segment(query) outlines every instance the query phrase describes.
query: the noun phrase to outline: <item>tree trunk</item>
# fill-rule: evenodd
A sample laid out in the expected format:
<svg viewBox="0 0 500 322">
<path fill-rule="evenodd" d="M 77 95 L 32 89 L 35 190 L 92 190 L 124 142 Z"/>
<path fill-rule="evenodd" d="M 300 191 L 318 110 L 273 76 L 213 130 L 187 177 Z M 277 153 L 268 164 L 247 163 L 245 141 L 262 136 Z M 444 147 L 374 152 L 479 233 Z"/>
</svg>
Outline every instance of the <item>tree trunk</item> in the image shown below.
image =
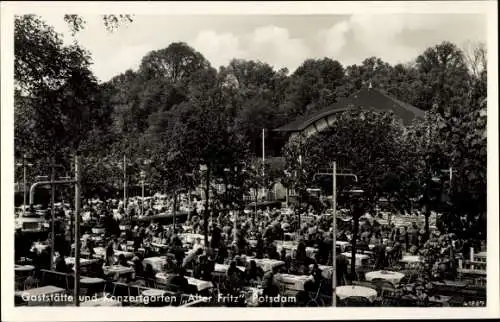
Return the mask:
<svg viewBox="0 0 500 322">
<path fill-rule="evenodd" d="M 206 197 L 204 215 L 204 221 L 203 225 L 204 237 L 205 247 L 207 248 L 209 244 L 208 241 L 208 229 L 209 209 L 209 202 L 210 182 L 210 170 L 208 166 L 207 167 L 206 178 L 206 182 L 205 193 Z"/>
<path fill-rule="evenodd" d="M 351 259 L 351 280 L 355 280 L 354 279 L 356 275 L 356 246 L 357 239 L 359 227 L 359 217 L 357 213 L 355 213 L 353 217 L 353 231 L 351 243 L 352 248 Z"/>
</svg>

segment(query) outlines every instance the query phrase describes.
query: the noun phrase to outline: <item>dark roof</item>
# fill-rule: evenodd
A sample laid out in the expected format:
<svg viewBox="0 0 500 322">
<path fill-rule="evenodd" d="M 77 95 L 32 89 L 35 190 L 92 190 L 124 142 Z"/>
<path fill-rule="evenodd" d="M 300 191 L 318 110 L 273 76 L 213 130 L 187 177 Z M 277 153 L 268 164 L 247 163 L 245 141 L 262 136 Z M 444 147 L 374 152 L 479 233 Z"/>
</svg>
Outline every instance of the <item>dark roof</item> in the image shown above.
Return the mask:
<svg viewBox="0 0 500 322">
<path fill-rule="evenodd" d="M 407 103 L 400 101 L 378 89 L 370 88 L 365 88 L 348 97 L 340 100 L 336 103 L 316 112 L 302 116 L 290 123 L 276 129 L 273 131 L 288 132 L 296 132 L 304 130 L 308 126 L 319 120 L 338 112 L 358 109 L 380 111 L 393 111 L 395 115 L 401 118 L 404 124 L 410 124 L 414 118 L 420 118 L 424 116 L 424 111 Z"/>
</svg>

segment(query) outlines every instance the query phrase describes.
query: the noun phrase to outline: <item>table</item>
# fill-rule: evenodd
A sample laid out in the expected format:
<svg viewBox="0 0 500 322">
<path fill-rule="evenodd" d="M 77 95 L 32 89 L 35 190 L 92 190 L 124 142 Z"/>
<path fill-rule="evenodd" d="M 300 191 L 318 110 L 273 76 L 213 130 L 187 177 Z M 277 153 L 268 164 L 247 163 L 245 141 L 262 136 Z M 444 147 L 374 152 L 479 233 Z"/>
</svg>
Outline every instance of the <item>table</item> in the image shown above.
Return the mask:
<svg viewBox="0 0 500 322">
<path fill-rule="evenodd" d="M 185 276 L 185 277 L 190 285 L 195 286 L 198 292 L 200 292 L 208 289 L 213 288 L 213 286 L 212 282 L 208 281 L 201 280 L 194 278 Z M 166 283 L 168 276 L 169 275 L 163 272 L 160 272 L 155 275 L 156 279 L 163 283 Z"/>
<path fill-rule="evenodd" d="M 218 264 L 216 263 L 214 268 L 214 272 L 217 273 L 226 273 L 229 267 L 229 265 L 223 264 Z M 245 271 L 245 267 L 239 266 L 236 267 L 241 271 Z"/>
<path fill-rule="evenodd" d="M 365 261 L 369 259 L 369 256 L 365 254 L 357 254 L 356 252 L 355 257 L 355 265 L 358 266 L 362 266 L 364 261 Z M 351 262 L 352 254 L 351 252 L 346 252 L 342 253 L 342 255 L 347 257 L 348 264 L 349 263 Z"/>
<path fill-rule="evenodd" d="M 129 274 L 134 274 L 135 272 L 133 268 L 119 265 L 114 265 L 112 266 L 103 266 L 103 270 L 105 275 L 110 276 L 110 275 L 114 275 L 114 279 L 118 280 L 121 276 Z"/>
<path fill-rule="evenodd" d="M 116 300 L 111 299 L 107 297 L 101 297 L 99 298 L 90 300 L 80 303 L 80 306 L 85 307 L 115 307 L 122 306 L 122 303 Z"/>
<path fill-rule="evenodd" d="M 459 274 L 468 275 L 486 276 L 487 275 L 487 271 L 485 270 L 469 269 L 466 269 L 462 268 L 461 270 L 460 268 L 456 270 Z"/>
<path fill-rule="evenodd" d="M 479 260 L 477 261 L 486 262 L 487 260 L 487 252 L 481 252 L 476 254 L 473 256 Z"/>
<path fill-rule="evenodd" d="M 333 275 L 333 266 L 319 265 L 318 264 L 318 268 L 321 270 L 321 274 L 324 278 L 331 279 Z M 308 266 L 311 271 L 314 267 L 314 264 L 312 264 Z"/>
<path fill-rule="evenodd" d="M 117 257 L 122 254 L 126 257 L 125 258 L 129 259 L 134 257 L 134 253 L 125 251 L 115 250 L 114 251 L 114 257 Z M 97 247 L 95 248 L 94 249 L 95 255 L 93 255 L 100 258 L 104 258 L 106 253 L 105 249 L 102 247 Z"/>
<path fill-rule="evenodd" d="M 192 244 L 193 243 L 199 238 L 201 242 L 201 244 L 204 244 L 204 237 L 202 234 L 188 233 L 183 233 L 178 235 L 180 239 L 184 242 Z M 210 235 L 208 239 L 211 240 L 211 236 Z"/>
<path fill-rule="evenodd" d="M 58 294 L 65 293 L 65 289 L 51 285 L 40 287 L 27 290 L 21 291 L 16 292 L 16 295 L 20 296 L 25 301 L 32 304 L 37 303 L 43 303 L 45 302 L 52 303 L 55 301 L 50 297 Z"/>
<path fill-rule="evenodd" d="M 286 289 L 293 290 L 303 291 L 305 289 L 304 286 L 307 281 L 313 281 L 313 277 L 309 275 L 304 275 L 282 274 L 277 274 L 275 277 L 275 281 L 279 283 L 284 284 Z"/>
<path fill-rule="evenodd" d="M 276 260 L 265 258 L 261 259 L 257 259 L 253 257 L 249 256 L 247 258 L 247 262 L 249 262 L 252 260 L 254 260 L 257 266 L 262 268 L 265 272 L 268 271 L 272 270 L 273 268 L 285 265 L 285 262 L 280 260 Z"/>
<path fill-rule="evenodd" d="M 371 281 L 375 279 L 382 279 L 390 282 L 394 285 L 400 284 L 399 283 L 404 276 L 404 274 L 398 272 L 388 271 L 378 270 L 380 271 L 375 271 L 369 272 L 365 274 L 365 277 L 367 281 Z"/>
<path fill-rule="evenodd" d="M 97 260 L 95 259 L 90 259 L 80 258 L 80 266 L 87 266 L 97 262 Z M 75 257 L 65 257 L 65 263 L 68 265 L 75 265 Z"/>
<path fill-rule="evenodd" d="M 287 255 L 289 255 L 292 251 L 297 249 L 298 245 L 298 242 L 292 241 L 276 241 L 277 252 L 280 253 L 283 248 L 287 251 Z M 313 257 L 318 251 L 318 249 L 313 247 L 306 247 L 306 253 L 308 257 Z"/>
<path fill-rule="evenodd" d="M 35 268 L 35 266 L 31 265 L 15 265 L 15 272 L 30 272 L 34 270 Z"/>
<path fill-rule="evenodd" d="M 403 257 L 400 261 L 401 263 L 410 264 L 417 264 L 422 262 L 422 258 L 420 256 L 416 255 L 405 255 L 407 256 L 403 256 Z"/>
<path fill-rule="evenodd" d="M 336 241 L 336 246 L 339 246 L 342 252 L 345 252 L 347 248 L 351 246 L 351 243 L 346 241 Z"/>
<path fill-rule="evenodd" d="M 154 271 L 158 272 L 163 270 L 164 265 L 166 265 L 167 261 L 167 257 L 165 256 L 161 256 L 159 257 L 149 257 L 144 259 L 143 261 L 143 265 L 145 266 L 150 263 Z"/>
<path fill-rule="evenodd" d="M 343 300 L 349 297 L 358 296 L 364 297 L 368 299 L 368 300 L 372 302 L 376 299 L 377 295 L 377 291 L 371 288 L 366 287 L 362 286 L 348 285 L 346 286 L 341 286 L 336 288 L 336 295 L 340 298 L 338 299 Z"/>
</svg>

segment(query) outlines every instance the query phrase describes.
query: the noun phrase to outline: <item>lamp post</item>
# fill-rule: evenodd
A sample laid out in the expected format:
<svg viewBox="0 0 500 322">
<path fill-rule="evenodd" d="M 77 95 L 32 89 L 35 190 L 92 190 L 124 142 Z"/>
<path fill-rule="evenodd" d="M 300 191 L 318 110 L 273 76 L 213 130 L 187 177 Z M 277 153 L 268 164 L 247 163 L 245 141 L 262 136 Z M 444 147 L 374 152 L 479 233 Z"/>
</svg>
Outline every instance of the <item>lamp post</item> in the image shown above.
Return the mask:
<svg viewBox="0 0 500 322">
<path fill-rule="evenodd" d="M 336 287 L 336 252 L 337 218 L 336 214 L 337 200 L 337 185 L 336 180 L 337 176 L 347 176 L 354 177 L 357 183 L 358 179 L 357 175 L 350 173 L 337 173 L 337 164 L 334 160 L 331 165 L 333 171 L 330 173 L 326 172 L 322 172 L 316 173 L 313 177 L 314 180 L 316 176 L 321 175 L 332 176 L 332 200 L 333 222 L 333 239 L 332 262 L 333 269 L 332 284 L 332 304 L 334 308 L 336 305 L 336 295 L 335 291 Z"/>
<path fill-rule="evenodd" d="M 27 158 L 26 154 L 23 154 L 22 163 L 17 163 L 16 166 L 22 166 L 23 168 L 23 215 L 24 215 L 26 211 L 27 195 L 26 190 L 27 192 L 27 168 L 25 167 L 30 167 L 34 165 L 32 164 L 27 162 Z"/>
</svg>

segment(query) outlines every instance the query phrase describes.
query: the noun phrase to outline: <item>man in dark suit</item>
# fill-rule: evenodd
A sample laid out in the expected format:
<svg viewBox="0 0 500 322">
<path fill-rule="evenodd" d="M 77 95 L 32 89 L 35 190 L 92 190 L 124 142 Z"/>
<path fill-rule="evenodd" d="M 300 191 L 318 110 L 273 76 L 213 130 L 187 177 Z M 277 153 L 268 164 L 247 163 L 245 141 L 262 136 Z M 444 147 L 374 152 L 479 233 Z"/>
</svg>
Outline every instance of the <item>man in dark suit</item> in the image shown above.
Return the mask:
<svg viewBox="0 0 500 322">
<path fill-rule="evenodd" d="M 336 259 L 336 285 L 338 286 L 345 285 L 345 280 L 347 275 L 348 263 L 347 258 L 343 255 L 341 254 L 337 254 Z"/>
</svg>

